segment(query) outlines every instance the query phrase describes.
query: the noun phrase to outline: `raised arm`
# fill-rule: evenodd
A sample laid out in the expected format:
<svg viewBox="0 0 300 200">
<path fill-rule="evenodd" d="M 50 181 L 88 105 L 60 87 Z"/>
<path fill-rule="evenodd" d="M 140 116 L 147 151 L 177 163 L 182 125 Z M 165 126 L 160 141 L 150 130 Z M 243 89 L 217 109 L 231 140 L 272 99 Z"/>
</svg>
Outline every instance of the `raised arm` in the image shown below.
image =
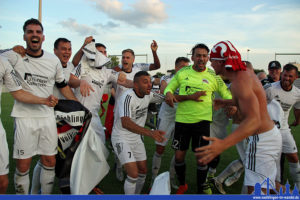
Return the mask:
<svg viewBox="0 0 300 200">
<path fill-rule="evenodd" d="M 90 37 L 86 37 L 84 42 L 82 46 L 77 52 L 74 56 L 72 60 L 72 64 L 76 67 L 79 63 L 83 55 L 83 53 L 82 49 L 93 40 L 93 36 L 88 36 Z"/>
<path fill-rule="evenodd" d="M 31 104 L 41 104 L 46 105 L 50 107 L 54 107 L 58 102 L 58 100 L 55 96 L 51 95 L 47 98 L 45 98 L 39 97 L 34 95 L 29 92 L 25 91 L 21 89 L 16 91 L 10 92 L 11 94 L 14 98 L 15 99 L 21 102 Z"/>
<path fill-rule="evenodd" d="M 152 45 L 151 43 L 151 48 L 153 56 L 154 63 L 150 65 L 149 70 L 155 70 L 160 68 L 160 61 L 158 57 L 157 52 L 158 46 L 155 40 L 154 39 Z"/>
</svg>

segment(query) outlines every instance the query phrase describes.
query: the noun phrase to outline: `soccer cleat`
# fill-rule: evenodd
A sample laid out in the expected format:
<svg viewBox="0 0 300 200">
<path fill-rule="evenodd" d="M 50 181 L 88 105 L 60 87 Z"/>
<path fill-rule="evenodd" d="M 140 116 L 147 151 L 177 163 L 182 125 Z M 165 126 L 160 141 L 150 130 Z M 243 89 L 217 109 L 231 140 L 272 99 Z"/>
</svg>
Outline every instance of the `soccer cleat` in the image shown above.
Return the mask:
<svg viewBox="0 0 300 200">
<path fill-rule="evenodd" d="M 224 183 L 227 187 L 231 186 L 233 184 L 237 181 L 238 181 L 239 177 L 236 177 L 235 174 L 232 176 L 228 177 Z"/>
<path fill-rule="evenodd" d="M 99 188 L 96 187 L 93 189 L 93 193 L 94 191 L 96 195 L 101 195 L 105 193 Z"/>
<path fill-rule="evenodd" d="M 186 184 L 184 185 L 180 185 L 176 193 L 177 194 L 183 194 L 187 191 L 188 187 L 188 185 Z"/>
<path fill-rule="evenodd" d="M 216 178 L 212 178 L 214 179 L 211 179 L 211 182 L 219 193 L 224 194 L 226 194 L 225 190 L 223 188 L 223 184 L 219 182 Z"/>
<path fill-rule="evenodd" d="M 210 183 L 207 182 L 203 184 L 202 187 L 202 191 L 200 191 L 200 195 L 201 194 L 211 195 L 212 193 L 212 191 Z"/>
<path fill-rule="evenodd" d="M 208 173 L 207 176 L 207 181 L 209 181 L 214 178 L 214 173 Z"/>
</svg>

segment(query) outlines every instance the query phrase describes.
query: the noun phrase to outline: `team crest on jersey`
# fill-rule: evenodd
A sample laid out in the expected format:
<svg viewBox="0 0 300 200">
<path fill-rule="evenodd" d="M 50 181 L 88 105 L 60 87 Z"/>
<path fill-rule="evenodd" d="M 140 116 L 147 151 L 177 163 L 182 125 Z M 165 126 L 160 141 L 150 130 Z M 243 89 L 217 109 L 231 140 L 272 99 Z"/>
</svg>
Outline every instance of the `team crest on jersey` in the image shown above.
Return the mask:
<svg viewBox="0 0 300 200">
<path fill-rule="evenodd" d="M 207 79 L 203 79 L 202 82 L 208 84 L 209 84 L 209 81 Z"/>
</svg>

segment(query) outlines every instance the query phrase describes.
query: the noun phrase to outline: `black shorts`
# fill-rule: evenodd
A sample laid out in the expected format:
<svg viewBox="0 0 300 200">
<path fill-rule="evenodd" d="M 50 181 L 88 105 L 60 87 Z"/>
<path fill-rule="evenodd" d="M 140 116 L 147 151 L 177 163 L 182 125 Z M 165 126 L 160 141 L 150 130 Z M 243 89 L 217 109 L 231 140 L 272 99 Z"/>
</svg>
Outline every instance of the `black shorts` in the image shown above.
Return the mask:
<svg viewBox="0 0 300 200">
<path fill-rule="evenodd" d="M 176 150 L 178 150 L 185 151 L 189 149 L 190 140 L 192 139 L 192 151 L 196 152 L 195 151 L 195 147 L 196 148 L 210 144 L 209 143 L 209 141 L 203 139 L 202 136 L 206 136 L 209 137 L 210 135 L 210 122 L 204 120 L 197 123 L 184 123 L 176 122 L 175 125 L 175 132 L 172 144 L 172 148 Z"/>
</svg>

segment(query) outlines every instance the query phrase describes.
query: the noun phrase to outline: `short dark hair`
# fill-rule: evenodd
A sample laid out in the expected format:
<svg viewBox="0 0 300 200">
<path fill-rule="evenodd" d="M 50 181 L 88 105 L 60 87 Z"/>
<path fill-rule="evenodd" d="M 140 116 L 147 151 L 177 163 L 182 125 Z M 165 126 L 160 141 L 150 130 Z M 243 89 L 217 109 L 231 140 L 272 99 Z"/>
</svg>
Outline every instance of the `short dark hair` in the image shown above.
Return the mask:
<svg viewBox="0 0 300 200">
<path fill-rule="evenodd" d="M 210 50 L 206 45 L 202 43 L 199 43 L 197 44 L 193 47 L 191 51 L 192 53 L 192 55 L 194 55 L 195 49 L 199 48 L 206 49 L 209 54 Z"/>
<path fill-rule="evenodd" d="M 102 47 L 106 49 L 106 46 L 104 44 L 100 43 L 95 43 L 95 47 Z"/>
<path fill-rule="evenodd" d="M 175 61 L 175 65 L 179 64 L 181 62 L 190 62 L 190 60 L 188 58 L 184 57 L 178 57 Z"/>
<path fill-rule="evenodd" d="M 140 71 L 136 73 L 134 77 L 133 82 L 136 83 L 138 81 L 139 77 L 144 76 L 150 76 L 150 74 L 146 71 Z"/>
<path fill-rule="evenodd" d="M 54 43 L 54 48 L 57 49 L 60 42 L 69 43 L 71 43 L 71 41 L 65 38 L 58 38 Z"/>
<path fill-rule="evenodd" d="M 298 75 L 298 69 L 295 65 L 288 63 L 290 64 L 287 64 L 283 67 L 283 71 L 290 71 L 295 70 L 297 77 Z"/>
<path fill-rule="evenodd" d="M 131 49 L 126 49 L 122 51 L 122 55 L 123 54 L 127 52 L 131 53 L 134 57 L 135 56 L 134 51 Z"/>
<path fill-rule="evenodd" d="M 23 26 L 23 30 L 25 34 L 26 28 L 27 26 L 32 24 L 37 25 L 39 25 L 41 27 L 42 31 L 44 30 L 42 25 L 40 21 L 36 19 L 33 18 L 29 19 L 26 21 L 25 22 Z"/>
</svg>

